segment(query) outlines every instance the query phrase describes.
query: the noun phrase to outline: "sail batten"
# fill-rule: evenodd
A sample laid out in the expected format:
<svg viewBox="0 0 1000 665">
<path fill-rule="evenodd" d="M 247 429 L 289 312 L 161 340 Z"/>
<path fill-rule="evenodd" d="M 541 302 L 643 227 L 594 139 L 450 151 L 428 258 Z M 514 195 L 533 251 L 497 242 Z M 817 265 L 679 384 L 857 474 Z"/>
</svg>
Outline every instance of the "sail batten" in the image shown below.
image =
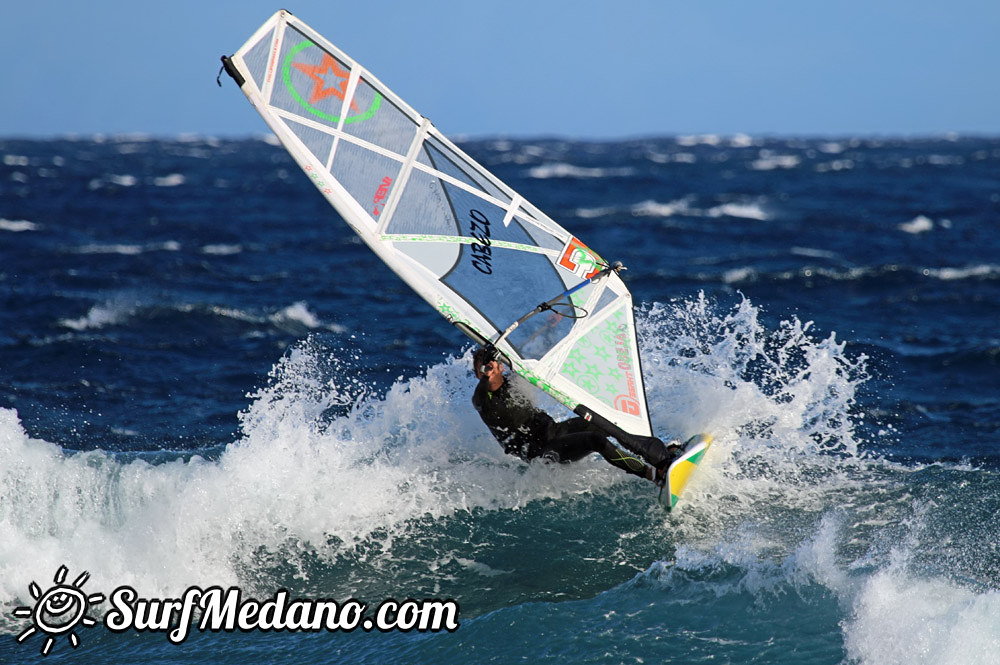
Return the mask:
<svg viewBox="0 0 1000 665">
<path fill-rule="evenodd" d="M 573 410 L 581 405 L 629 432 L 648 435 L 651 431 L 640 371 L 631 296 L 620 277 L 601 256 L 482 167 L 357 62 L 287 11 L 278 11 L 227 62 L 242 79 L 241 89 L 325 198 L 376 254 L 439 313 L 476 341 L 494 340 L 514 370 Z M 528 318 L 525 314 L 562 294 L 565 308 L 543 308 Z"/>
</svg>

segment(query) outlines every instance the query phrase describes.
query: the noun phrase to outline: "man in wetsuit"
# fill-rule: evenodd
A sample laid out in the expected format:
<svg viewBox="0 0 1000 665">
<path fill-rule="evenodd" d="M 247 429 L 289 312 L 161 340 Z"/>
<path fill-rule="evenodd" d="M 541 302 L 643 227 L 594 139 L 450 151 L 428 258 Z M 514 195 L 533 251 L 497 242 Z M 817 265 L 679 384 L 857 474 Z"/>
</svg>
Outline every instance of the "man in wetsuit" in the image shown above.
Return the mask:
<svg viewBox="0 0 1000 665">
<path fill-rule="evenodd" d="M 680 451 L 680 445 L 667 446 L 658 438 L 624 434 L 615 437 L 631 454 L 612 444 L 604 433 L 583 418 L 578 417 L 557 423 L 549 415 L 535 407 L 523 393 L 504 376 L 502 366 L 489 348 L 479 348 L 474 355 L 474 372 L 479 381 L 472 398 L 473 404 L 490 431 L 507 452 L 528 461 L 538 458 L 559 462 L 576 461 L 593 452 L 601 454 L 610 464 L 662 486 L 666 469 Z"/>
</svg>

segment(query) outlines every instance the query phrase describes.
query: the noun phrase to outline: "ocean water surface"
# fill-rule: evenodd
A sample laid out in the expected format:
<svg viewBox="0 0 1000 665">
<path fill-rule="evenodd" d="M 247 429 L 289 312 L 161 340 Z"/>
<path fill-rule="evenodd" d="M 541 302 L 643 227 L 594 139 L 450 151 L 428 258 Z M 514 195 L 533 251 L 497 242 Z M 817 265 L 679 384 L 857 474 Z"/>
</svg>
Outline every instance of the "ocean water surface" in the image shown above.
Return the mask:
<svg viewBox="0 0 1000 665">
<path fill-rule="evenodd" d="M 133 663 L 521 662 L 624 663 L 997 663 L 1000 639 L 1000 139 L 987 137 L 863 138 L 668 137 L 606 142 L 504 138 L 464 142 L 465 150 L 609 260 L 622 260 L 637 307 L 643 367 L 655 429 L 665 437 L 711 431 L 717 438 L 676 512 L 664 514 L 651 486 L 592 458 L 569 466 L 528 465 L 504 455 L 472 408 L 471 345 L 380 263 L 328 206 L 283 150 L 268 139 L 112 137 L 0 141 L 0 662 Z M 36 632 L 17 642 L 34 621 L 20 611 L 53 585 L 62 567 L 90 595 L 128 585 L 144 598 L 178 599 L 190 587 L 237 587 L 247 596 L 265 600 L 283 588 L 296 598 L 357 599 L 373 608 L 385 599 L 450 599 L 458 603 L 460 627 L 452 632 L 193 632 L 179 645 L 161 632 L 112 632 L 103 625 L 108 599 L 87 608 L 97 624 L 66 633 Z M 540 398 L 555 417 L 569 414 Z"/>
</svg>

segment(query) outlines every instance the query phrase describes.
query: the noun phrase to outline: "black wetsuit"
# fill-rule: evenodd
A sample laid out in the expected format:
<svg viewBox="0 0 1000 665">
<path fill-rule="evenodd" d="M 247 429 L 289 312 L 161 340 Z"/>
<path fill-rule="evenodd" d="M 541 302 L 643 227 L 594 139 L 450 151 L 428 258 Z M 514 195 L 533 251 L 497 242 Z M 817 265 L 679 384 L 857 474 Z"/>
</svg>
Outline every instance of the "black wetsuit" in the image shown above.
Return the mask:
<svg viewBox="0 0 1000 665">
<path fill-rule="evenodd" d="M 668 463 L 672 456 L 658 438 L 627 435 L 618 438 L 621 444 L 641 457 L 631 455 L 611 443 L 603 432 L 580 417 L 557 423 L 549 415 L 535 407 L 525 396 L 512 389 L 509 378 L 494 392 L 489 389 L 488 378 L 484 377 L 476 387 L 472 401 L 484 422 L 507 453 L 529 460 L 541 457 L 558 462 L 576 461 L 593 452 L 599 453 L 611 464 L 633 474 L 650 479 L 654 476 L 646 463 L 658 468 Z"/>
</svg>

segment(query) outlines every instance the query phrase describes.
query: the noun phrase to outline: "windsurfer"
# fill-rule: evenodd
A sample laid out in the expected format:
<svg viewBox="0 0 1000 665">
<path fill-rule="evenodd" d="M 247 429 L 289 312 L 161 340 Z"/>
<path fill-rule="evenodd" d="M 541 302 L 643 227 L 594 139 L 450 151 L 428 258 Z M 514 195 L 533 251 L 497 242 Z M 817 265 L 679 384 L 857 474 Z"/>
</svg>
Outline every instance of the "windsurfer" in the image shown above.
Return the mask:
<svg viewBox="0 0 1000 665">
<path fill-rule="evenodd" d="M 615 437 L 622 446 L 633 454 L 629 454 L 609 441 L 606 434 L 580 416 L 559 422 L 533 405 L 514 378 L 508 379 L 504 374 L 502 365 L 494 358 L 491 349 L 479 348 L 473 358 L 475 376 L 479 381 L 472 398 L 473 404 L 486 425 L 507 453 L 515 455 L 527 461 L 539 458 L 557 462 L 576 461 L 593 452 L 599 453 L 611 464 L 631 474 L 640 476 L 662 486 L 669 463 L 682 451 L 679 445 L 666 446 L 660 439 L 622 433 Z"/>
</svg>

